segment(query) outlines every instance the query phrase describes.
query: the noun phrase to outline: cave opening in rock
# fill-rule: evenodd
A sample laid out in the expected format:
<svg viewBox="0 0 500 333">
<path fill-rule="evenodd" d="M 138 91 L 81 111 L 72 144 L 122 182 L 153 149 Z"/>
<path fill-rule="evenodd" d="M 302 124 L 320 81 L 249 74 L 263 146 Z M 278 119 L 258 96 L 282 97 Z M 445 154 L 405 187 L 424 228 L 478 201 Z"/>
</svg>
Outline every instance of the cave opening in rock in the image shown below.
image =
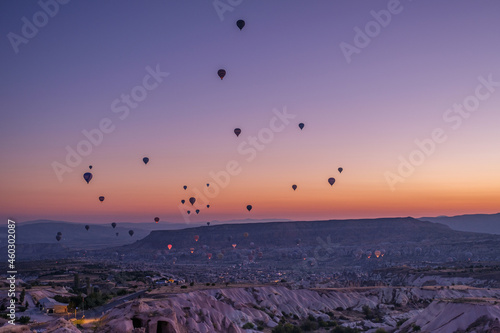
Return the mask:
<svg viewBox="0 0 500 333">
<path fill-rule="evenodd" d="M 158 321 L 157 324 L 157 328 L 156 333 L 169 333 L 174 332 L 170 329 L 170 325 L 168 322 L 164 321 Z"/>
<path fill-rule="evenodd" d="M 141 328 L 143 327 L 142 322 L 143 321 L 139 318 L 135 317 L 133 318 L 132 319 L 133 327 L 136 328 Z"/>
</svg>

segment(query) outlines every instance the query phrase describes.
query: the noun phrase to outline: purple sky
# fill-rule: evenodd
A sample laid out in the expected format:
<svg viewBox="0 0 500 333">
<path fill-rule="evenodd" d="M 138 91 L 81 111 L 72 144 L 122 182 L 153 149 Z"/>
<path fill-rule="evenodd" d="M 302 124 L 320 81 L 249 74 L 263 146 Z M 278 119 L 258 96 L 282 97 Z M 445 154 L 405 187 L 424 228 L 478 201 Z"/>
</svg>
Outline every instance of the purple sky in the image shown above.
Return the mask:
<svg viewBox="0 0 500 333">
<path fill-rule="evenodd" d="M 0 94 L 1 123 L 0 128 L 1 170 L 0 217 L 23 220 L 41 218 L 105 222 L 109 220 L 148 221 L 157 215 L 168 221 L 183 221 L 178 202 L 189 194 L 182 192 L 182 184 L 200 188 L 211 181 L 210 172 L 224 169 L 229 160 L 239 160 L 243 171 L 211 201 L 213 209 L 192 219 L 247 218 L 246 204 L 254 203 L 253 217 L 326 218 L 456 214 L 480 212 L 497 212 L 500 195 L 499 154 L 500 92 L 494 90 L 456 130 L 442 118 L 445 111 L 475 92 L 479 76 L 500 81 L 500 19 L 500 3 L 492 1 L 401 1 L 398 5 L 390 1 L 244 1 L 224 13 L 221 20 L 211 1 L 119 1 L 71 1 L 60 8 L 28 43 L 17 45 L 18 53 L 9 40 L 9 32 L 22 36 L 23 16 L 30 21 L 43 9 L 37 1 L 0 2 L 0 28 L 4 39 L 0 48 L 2 83 Z M 399 155 L 407 156 L 416 148 L 414 141 L 429 138 L 434 128 L 443 128 L 448 138 L 392 192 L 386 178 L 387 172 L 397 173 Z M 95 129 L 103 118 L 111 119 L 114 129 L 70 172 L 57 177 L 52 162 L 65 163 L 66 146 L 75 147 L 85 138 L 81 131 Z M 238 144 L 270 125 L 274 109 L 283 110 L 297 116 L 249 163 L 238 151 Z M 112 102 L 142 83 L 148 68 L 158 67 L 169 74 L 123 121 L 111 109 Z M 399 11 L 348 64 L 340 46 L 342 42 L 354 44 L 355 27 L 361 28 L 374 19 L 370 11 L 386 10 L 391 2 Z M 81 176 L 93 164 L 94 180 L 87 186 Z M 303 193 L 291 198 L 290 186 L 296 182 Z M 332 175 L 337 178 L 334 196 L 326 179 Z M 227 74 L 222 82 L 216 75 L 218 68 L 226 68 Z M 243 18 L 247 24 L 241 32 L 234 22 Z M 243 130 L 239 139 L 232 132 L 236 126 Z M 143 155 L 152 158 L 147 166 L 141 165 Z M 107 199 L 101 205 L 96 198 L 105 193 Z M 307 124 L 303 132 L 297 129 L 299 121 Z M 345 167 L 342 176 L 336 171 L 338 166 Z"/>
</svg>

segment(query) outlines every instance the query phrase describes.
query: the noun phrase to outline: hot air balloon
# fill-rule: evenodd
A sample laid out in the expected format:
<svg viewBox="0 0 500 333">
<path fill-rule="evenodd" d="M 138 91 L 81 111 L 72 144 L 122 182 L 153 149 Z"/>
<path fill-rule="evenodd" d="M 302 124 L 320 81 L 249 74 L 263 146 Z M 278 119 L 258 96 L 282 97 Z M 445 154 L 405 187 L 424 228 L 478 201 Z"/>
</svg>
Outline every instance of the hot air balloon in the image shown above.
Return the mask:
<svg viewBox="0 0 500 333">
<path fill-rule="evenodd" d="M 249 235 L 248 232 L 246 232 L 243 234 L 246 239 Z"/>
<path fill-rule="evenodd" d="M 200 210 L 198 208 L 196 211 L 196 214 L 199 214 Z"/>
<path fill-rule="evenodd" d="M 366 254 L 368 259 L 370 259 L 372 255 L 372 252 L 371 251 L 367 251 Z"/>
<path fill-rule="evenodd" d="M 112 225 L 111 226 L 114 228 L 118 225 L 114 222 L 110 224 Z"/>
<path fill-rule="evenodd" d="M 194 248 L 190 248 L 190 253 L 193 254 L 195 249 Z"/>
<path fill-rule="evenodd" d="M 236 248 L 237 244 L 232 244 L 232 247 L 235 248 Z"/>
<path fill-rule="evenodd" d="M 57 234 L 58 235 L 62 235 L 62 232 L 59 231 Z"/>
<path fill-rule="evenodd" d="M 378 258 L 381 256 L 381 251 L 377 250 L 374 252 L 374 253 L 377 259 Z"/>
<path fill-rule="evenodd" d="M 197 243 L 199 239 L 199 235 L 195 235 L 194 238 L 194 239 Z"/>
<path fill-rule="evenodd" d="M 209 260 L 212 258 L 212 253 L 207 253 L 207 256 Z"/>
<path fill-rule="evenodd" d="M 88 231 L 90 227 L 89 225 L 85 225 L 85 229 Z"/>
<path fill-rule="evenodd" d="M 227 72 L 223 69 L 219 69 L 217 73 L 218 75 L 221 79 L 221 80 L 225 77 L 226 73 Z"/>
<path fill-rule="evenodd" d="M 170 251 L 172 247 L 172 244 L 168 244 L 167 247 Z"/>
<path fill-rule="evenodd" d="M 338 169 L 339 173 L 342 173 L 343 169 L 344 168 L 340 167 Z"/>
<path fill-rule="evenodd" d="M 210 205 L 205 206 L 208 208 L 210 208 Z"/>
<path fill-rule="evenodd" d="M 149 158 L 148 157 L 144 157 L 143 160 L 144 164 L 147 164 L 149 162 Z"/>
<path fill-rule="evenodd" d="M 186 190 L 187 188 L 186 184 L 185 186 L 184 184 L 183 189 Z"/>
<path fill-rule="evenodd" d="M 211 185 L 208 183 L 205 185 L 208 187 Z"/>
<path fill-rule="evenodd" d="M 92 173 L 88 172 L 84 174 L 83 177 L 84 179 L 87 183 L 88 184 L 91 180 L 93 176 Z"/>
<path fill-rule="evenodd" d="M 332 177 L 328 179 L 328 182 L 332 187 L 335 182 L 335 178 Z"/>
<path fill-rule="evenodd" d="M 60 235 L 56 235 L 57 242 L 58 240 L 59 242 L 62 238 L 62 236 Z"/>
<path fill-rule="evenodd" d="M 187 212 L 188 216 L 191 212 L 189 209 Z"/>
<path fill-rule="evenodd" d="M 104 196 L 100 196 L 99 199 L 100 202 L 103 202 L 105 198 Z"/>
<path fill-rule="evenodd" d="M 182 198 L 181 203 L 184 204 L 185 202 L 184 198 L 183 200 Z"/>
<path fill-rule="evenodd" d="M 304 123 L 299 123 L 298 127 L 302 130 L 304 127 Z"/>
<path fill-rule="evenodd" d="M 133 230 L 129 230 L 129 235 L 132 236 L 133 236 L 134 232 Z"/>
<path fill-rule="evenodd" d="M 247 205 L 246 207 L 249 212 L 251 211 L 253 207 L 251 206 L 253 205 Z"/>
<path fill-rule="evenodd" d="M 89 165 L 89 169 L 92 169 L 93 166 L 91 165 Z"/>
<path fill-rule="evenodd" d="M 207 226 L 210 226 L 210 222 L 207 222 Z"/>
<path fill-rule="evenodd" d="M 236 24 L 237 26 L 240 30 L 241 31 L 245 25 L 245 21 L 240 19 L 241 20 L 237 20 Z"/>
<path fill-rule="evenodd" d="M 297 185 L 293 184 L 295 185 L 292 185 L 292 189 L 295 191 L 297 189 Z"/>
<path fill-rule="evenodd" d="M 158 223 L 160 219 L 158 218 L 160 217 L 155 217 L 154 220 L 157 224 Z"/>
<path fill-rule="evenodd" d="M 239 128 L 235 128 L 234 131 L 235 135 L 238 137 L 241 133 L 241 129 Z"/>
<path fill-rule="evenodd" d="M 189 197 L 189 201 L 193 206 L 194 204 L 196 201 L 197 200 L 193 197 L 191 197 L 190 199 Z"/>
</svg>

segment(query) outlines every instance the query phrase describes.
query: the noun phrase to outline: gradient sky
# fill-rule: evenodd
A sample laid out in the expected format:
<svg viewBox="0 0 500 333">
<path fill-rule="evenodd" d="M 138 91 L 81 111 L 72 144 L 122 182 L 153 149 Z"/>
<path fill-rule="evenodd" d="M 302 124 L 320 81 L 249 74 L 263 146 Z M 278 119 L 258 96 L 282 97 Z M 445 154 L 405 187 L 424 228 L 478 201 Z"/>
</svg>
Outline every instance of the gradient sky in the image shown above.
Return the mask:
<svg viewBox="0 0 500 333">
<path fill-rule="evenodd" d="M 480 76 L 500 82 L 500 1 L 401 1 L 399 14 L 347 63 L 339 45 L 343 42 L 354 45 L 355 27 L 362 28 L 375 18 L 369 12 L 387 9 L 389 1 L 243 1 L 219 17 L 211 1 L 92 1 L 60 4 L 59 12 L 15 53 L 7 34 L 21 34 L 23 16 L 33 23 L 33 15 L 42 10 L 36 1 L 5 1 L 0 3 L 1 58 L 0 123 L 0 219 L 12 218 L 22 221 L 41 218 L 92 223 L 113 221 L 152 222 L 156 215 L 163 221 L 185 222 L 179 208 L 180 199 L 188 199 L 194 188 L 205 191 L 207 182 L 217 187 L 209 172 L 224 170 L 228 161 L 237 160 L 242 169 L 210 202 L 211 208 L 190 216 L 190 222 L 251 218 L 321 219 L 371 217 L 449 215 L 498 212 L 500 199 L 500 86 L 456 129 L 442 118 L 448 108 L 474 94 Z M 103 118 L 110 118 L 116 130 L 104 135 L 102 143 L 59 181 L 52 167 L 53 162 L 65 163 L 67 145 L 74 149 L 84 138 L 82 131 L 97 128 Z M 430 138 L 434 128 L 442 128 L 448 138 L 392 191 L 386 180 L 386 172 L 397 174 L 400 156 L 407 158 L 417 147 L 413 141 Z M 170 74 L 123 120 L 110 108 L 113 101 L 142 83 L 147 67 L 157 67 Z M 237 147 L 268 126 L 276 110 L 285 110 L 296 116 L 250 163 Z M 94 179 L 87 185 L 81 176 L 93 164 Z M 219 67 L 228 70 L 222 82 L 216 74 Z M 234 23 L 243 18 L 247 24 L 241 32 Z M 238 139 L 232 132 L 236 126 L 243 130 Z M 326 182 L 330 176 L 337 180 L 333 188 Z M 151 158 L 148 166 L 141 163 L 144 156 Z M 250 214 L 245 208 L 248 203 L 254 207 Z M 300 121 L 306 124 L 301 132 L 297 125 Z M 99 195 L 107 197 L 103 203 L 98 202 Z"/>
</svg>

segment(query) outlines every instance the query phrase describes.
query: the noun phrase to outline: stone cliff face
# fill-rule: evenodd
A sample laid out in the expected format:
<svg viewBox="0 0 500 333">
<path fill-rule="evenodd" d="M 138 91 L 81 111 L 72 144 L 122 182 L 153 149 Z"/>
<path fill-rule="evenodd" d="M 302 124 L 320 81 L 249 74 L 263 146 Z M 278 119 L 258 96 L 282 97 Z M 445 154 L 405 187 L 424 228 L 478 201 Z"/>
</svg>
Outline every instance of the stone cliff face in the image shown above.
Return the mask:
<svg viewBox="0 0 500 333">
<path fill-rule="evenodd" d="M 341 308 L 353 311 L 362 311 L 363 306 L 385 308 L 384 323 L 379 324 L 351 323 L 349 325 L 396 328 L 396 322 L 403 318 L 410 318 L 400 329 L 401 332 L 412 325 L 419 325 L 423 329 L 434 332 L 449 332 L 467 328 L 482 317 L 493 320 L 500 317 L 500 306 L 494 304 L 494 299 L 500 298 L 500 290 L 470 289 L 456 290 L 448 289 L 394 288 L 388 287 L 371 289 L 347 290 L 291 290 L 286 287 L 271 287 L 237 288 L 202 290 L 189 293 L 166 296 L 160 299 L 148 299 L 138 300 L 124 304 L 109 311 L 103 319 L 103 324 L 98 331 L 103 333 L 120 332 L 170 333 L 213 332 L 232 333 L 247 332 L 240 327 L 249 322 L 254 323 L 258 322 L 267 327 L 275 327 L 283 314 L 305 318 L 309 315 L 326 320 L 331 319 L 326 313 Z M 483 299 L 482 303 L 477 302 L 478 297 Z"/>
</svg>

